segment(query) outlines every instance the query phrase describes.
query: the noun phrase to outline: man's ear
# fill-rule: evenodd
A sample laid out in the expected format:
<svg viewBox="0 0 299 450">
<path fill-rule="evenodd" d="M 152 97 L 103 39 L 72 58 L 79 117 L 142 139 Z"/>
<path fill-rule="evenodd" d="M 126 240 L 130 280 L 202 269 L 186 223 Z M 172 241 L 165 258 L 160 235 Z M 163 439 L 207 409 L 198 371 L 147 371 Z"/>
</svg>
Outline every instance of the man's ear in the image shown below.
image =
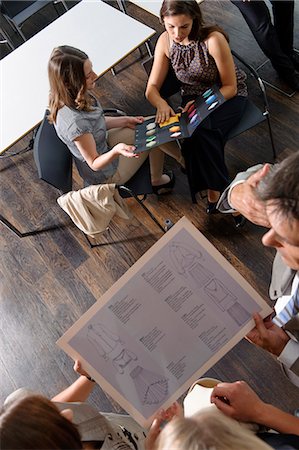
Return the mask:
<svg viewBox="0 0 299 450">
<path fill-rule="evenodd" d="M 73 421 L 73 411 L 70 409 L 65 409 L 61 411 L 60 410 L 60 414 L 64 417 L 71 422 Z"/>
</svg>

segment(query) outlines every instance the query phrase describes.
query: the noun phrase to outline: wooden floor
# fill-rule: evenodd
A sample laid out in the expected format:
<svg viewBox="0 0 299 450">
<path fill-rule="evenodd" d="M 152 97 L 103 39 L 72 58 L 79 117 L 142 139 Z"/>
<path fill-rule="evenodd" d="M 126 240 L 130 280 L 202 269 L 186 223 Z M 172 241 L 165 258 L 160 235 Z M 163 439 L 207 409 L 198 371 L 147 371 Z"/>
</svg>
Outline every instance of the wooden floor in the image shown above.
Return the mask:
<svg viewBox="0 0 299 450">
<path fill-rule="evenodd" d="M 111 224 L 110 233 L 103 237 L 102 248 L 90 249 L 82 234 L 72 224 L 56 203 L 58 192 L 38 179 L 32 152 L 17 157 L 0 159 L 1 185 L 0 212 L 24 232 L 59 225 L 58 229 L 20 239 L 0 223 L 1 258 L 0 263 L 0 356 L 1 402 L 14 389 L 25 386 L 51 397 L 77 377 L 72 371 L 72 361 L 55 344 L 56 340 L 160 237 L 161 233 L 138 206 L 129 200 L 135 217 L 131 224 L 116 221 Z M 185 215 L 257 290 L 266 300 L 274 251 L 262 247 L 261 238 L 265 230 L 251 224 L 239 231 L 234 229 L 231 217 L 219 215 L 208 217 L 205 213 L 205 200 L 200 200 L 197 206 L 191 203 L 186 178 L 172 161 L 167 160 L 167 165 L 175 171 L 177 181 L 173 194 L 163 197 L 149 196 L 147 204 L 162 223 L 167 217 L 174 222 Z M 248 381 L 265 400 L 291 411 L 299 405 L 299 391 L 284 377 L 278 364 L 271 356 L 243 340 L 209 371 L 208 375 L 227 381 L 242 379 Z M 136 51 L 118 66 L 116 77 L 109 72 L 97 82 L 97 92 L 104 107 L 118 106 L 131 114 L 147 114 L 153 111 L 144 98 L 146 76 L 138 60 L 140 52 Z M 232 47 L 255 66 L 259 65 L 264 59 L 238 11 L 230 2 L 207 1 L 202 7 L 208 19 L 216 21 L 229 32 Z M 299 94 L 289 98 L 269 89 L 268 93 L 275 140 L 280 159 L 298 149 L 299 128 L 298 124 Z M 227 162 L 231 175 L 256 163 L 271 160 L 271 149 L 266 123 L 229 142 L 226 148 Z M 98 408 L 107 411 L 120 410 L 97 386 L 91 398 Z M 128 13 L 161 32 L 161 27 L 157 19 L 129 3 Z M 258 104 L 262 100 L 250 76 L 248 82 L 252 97 Z M 25 138 L 12 149 L 17 150 L 26 146 L 29 138 Z M 35 23 L 23 28 L 29 35 L 35 32 Z M 279 83 L 270 65 L 267 76 Z M 295 42 L 299 49 L 299 33 L 297 20 Z M 40 23 L 44 24 L 45 16 L 40 13 Z M 117 242 L 109 245 L 109 238 Z M 297 3 L 296 16 L 298 20 L 299 15 Z"/>
</svg>

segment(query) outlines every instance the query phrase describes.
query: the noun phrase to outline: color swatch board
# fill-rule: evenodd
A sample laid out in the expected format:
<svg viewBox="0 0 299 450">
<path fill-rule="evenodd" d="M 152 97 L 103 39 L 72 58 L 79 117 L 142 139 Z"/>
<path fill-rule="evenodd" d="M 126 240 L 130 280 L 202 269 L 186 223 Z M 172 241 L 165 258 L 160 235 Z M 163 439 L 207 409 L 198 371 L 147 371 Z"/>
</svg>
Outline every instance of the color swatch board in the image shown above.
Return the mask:
<svg viewBox="0 0 299 450">
<path fill-rule="evenodd" d="M 189 107 L 186 112 L 177 114 L 165 122 L 158 124 L 155 122 L 155 118 L 151 118 L 136 126 L 135 137 L 135 153 L 140 153 L 168 142 L 178 139 L 186 138 L 191 136 L 195 130 L 202 122 L 206 117 L 226 101 L 216 86 L 213 87 L 207 90 L 201 95 L 197 97 L 195 101 Z"/>
</svg>

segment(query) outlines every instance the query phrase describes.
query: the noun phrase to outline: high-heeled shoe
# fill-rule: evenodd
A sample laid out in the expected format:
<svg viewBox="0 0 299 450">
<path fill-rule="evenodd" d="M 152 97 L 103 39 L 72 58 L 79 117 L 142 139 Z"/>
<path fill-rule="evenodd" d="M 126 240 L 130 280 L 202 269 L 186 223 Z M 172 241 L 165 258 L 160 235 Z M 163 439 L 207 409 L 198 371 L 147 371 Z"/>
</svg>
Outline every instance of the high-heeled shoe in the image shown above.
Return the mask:
<svg viewBox="0 0 299 450">
<path fill-rule="evenodd" d="M 217 203 L 219 202 L 211 202 L 208 200 L 207 204 L 206 213 L 209 214 L 214 214 L 218 213 L 217 207 Z"/>
<path fill-rule="evenodd" d="M 245 224 L 247 220 L 243 215 L 239 214 L 240 215 L 232 216 L 235 224 L 236 229 L 237 228 L 242 228 Z"/>
<path fill-rule="evenodd" d="M 175 184 L 175 177 L 173 172 L 172 171 L 168 171 L 164 173 L 169 176 L 170 180 L 168 183 L 160 185 L 154 186 L 152 186 L 153 192 L 157 195 L 161 195 L 165 194 L 170 193 L 173 188 Z"/>
</svg>

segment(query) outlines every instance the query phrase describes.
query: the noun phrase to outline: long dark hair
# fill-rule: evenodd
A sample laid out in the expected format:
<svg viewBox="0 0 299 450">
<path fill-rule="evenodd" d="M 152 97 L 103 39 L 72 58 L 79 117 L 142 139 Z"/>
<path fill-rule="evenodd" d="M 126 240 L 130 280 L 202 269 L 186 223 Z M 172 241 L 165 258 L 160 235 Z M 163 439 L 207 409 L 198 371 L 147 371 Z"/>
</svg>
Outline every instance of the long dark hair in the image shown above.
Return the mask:
<svg viewBox="0 0 299 450">
<path fill-rule="evenodd" d="M 164 18 L 169 16 L 182 15 L 187 15 L 193 19 L 193 23 L 191 31 L 189 35 L 189 40 L 198 40 L 202 41 L 206 39 L 211 32 L 217 31 L 223 34 L 228 42 L 229 40 L 227 35 L 223 29 L 216 25 L 207 26 L 204 22 L 203 17 L 199 6 L 196 0 L 164 0 L 160 10 L 160 18 L 162 23 L 164 22 Z"/>
<path fill-rule="evenodd" d="M 55 122 L 58 110 L 64 105 L 80 110 L 91 111 L 91 100 L 87 92 L 86 81 L 84 70 L 84 62 L 88 59 L 88 55 L 84 52 L 76 48 L 69 46 L 61 46 L 53 49 L 48 65 L 48 72 L 50 87 L 49 106 L 50 114 L 49 118 L 50 122 Z"/>
</svg>

